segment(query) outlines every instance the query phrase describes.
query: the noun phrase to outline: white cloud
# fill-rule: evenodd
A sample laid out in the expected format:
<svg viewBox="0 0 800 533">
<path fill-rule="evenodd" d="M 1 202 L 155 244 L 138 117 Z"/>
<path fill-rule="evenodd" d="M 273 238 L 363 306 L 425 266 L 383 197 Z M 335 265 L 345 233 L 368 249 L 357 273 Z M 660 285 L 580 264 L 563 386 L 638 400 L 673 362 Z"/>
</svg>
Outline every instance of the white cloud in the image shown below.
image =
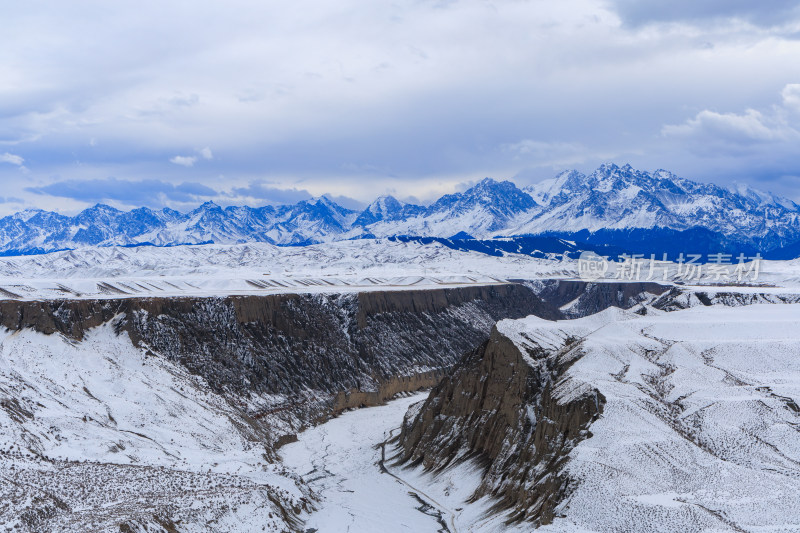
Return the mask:
<svg viewBox="0 0 800 533">
<path fill-rule="evenodd" d="M 199 158 L 206 160 L 213 160 L 213 154 L 209 146 L 201 149 L 196 150 L 198 156 L 185 156 L 177 155 L 169 159 L 169 161 L 174 164 L 186 167 L 193 167 L 198 162 Z"/>
<path fill-rule="evenodd" d="M 9 163 L 18 166 L 22 166 L 25 160 L 20 156 L 6 152 L 7 153 L 0 154 L 0 162 L 5 163 Z"/>
<path fill-rule="evenodd" d="M 679 125 L 667 125 L 663 127 L 662 132 L 665 136 L 686 137 L 698 137 L 744 145 L 755 143 L 786 140 L 793 132 L 786 124 L 772 117 L 768 117 L 756 110 L 748 109 L 743 114 L 729 113 L 720 113 L 708 110 L 701 111 L 694 117 Z"/>
<path fill-rule="evenodd" d="M 758 145 L 772 145 L 779 146 L 800 141 L 800 122 L 794 123 L 789 110 L 800 110 L 800 84 L 786 84 L 781 92 L 782 103 L 763 110 L 747 109 L 742 113 L 727 112 L 722 113 L 706 109 L 700 112 L 682 124 L 663 126 L 661 132 L 664 137 L 682 139 L 691 144 L 689 149 L 695 152 L 705 150 L 712 151 L 716 148 L 746 148 Z"/>
<path fill-rule="evenodd" d="M 782 91 L 783 106 L 794 111 L 800 112 L 800 84 L 795 83 L 791 84 L 787 84 Z"/>
<path fill-rule="evenodd" d="M 661 129 L 661 136 L 655 149 L 661 154 L 674 154 L 679 164 L 670 164 L 668 168 L 688 177 L 714 176 L 719 184 L 731 183 L 735 180 L 747 182 L 757 188 L 767 190 L 796 199 L 800 165 L 797 158 L 797 147 L 800 143 L 800 117 L 795 113 L 791 112 L 800 96 L 800 84 L 784 84 L 779 99 L 773 94 L 774 104 L 756 108 L 748 108 L 740 112 L 703 110 L 681 123 L 665 125 Z"/>
<path fill-rule="evenodd" d="M 169 160 L 172 163 L 183 166 L 187 167 L 191 167 L 197 162 L 197 157 L 193 156 L 183 156 L 177 155 L 179 156 L 175 156 Z"/>
<path fill-rule="evenodd" d="M 561 153 L 567 152 L 572 153 L 583 151 L 585 147 L 572 143 L 550 142 L 539 141 L 530 139 L 524 139 L 518 142 L 504 145 L 501 148 L 505 151 L 521 155 L 526 155 L 545 156 L 550 155 L 556 152 Z"/>
<path fill-rule="evenodd" d="M 602 160 L 613 160 L 618 154 L 614 152 L 588 148 L 581 143 L 571 142 L 549 142 L 531 139 L 524 139 L 514 143 L 500 145 L 501 152 L 512 155 L 513 159 L 522 163 L 527 167 L 515 175 L 524 181 L 529 179 L 529 175 L 534 168 L 547 168 L 556 169 L 571 168 L 583 164 L 587 161 Z"/>
</svg>

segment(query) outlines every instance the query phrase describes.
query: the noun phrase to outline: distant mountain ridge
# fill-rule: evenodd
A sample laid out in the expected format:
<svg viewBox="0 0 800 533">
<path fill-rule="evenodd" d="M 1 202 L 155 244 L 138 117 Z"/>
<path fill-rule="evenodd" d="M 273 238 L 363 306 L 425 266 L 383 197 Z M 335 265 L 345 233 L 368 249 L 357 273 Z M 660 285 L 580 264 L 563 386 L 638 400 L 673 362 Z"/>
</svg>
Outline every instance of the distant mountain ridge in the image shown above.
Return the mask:
<svg viewBox="0 0 800 533">
<path fill-rule="evenodd" d="M 496 237 L 554 235 L 564 239 L 578 234 L 582 241 L 599 243 L 605 240 L 624 247 L 627 240 L 646 241 L 651 233 L 662 238 L 688 232 L 703 234 L 704 242 L 737 243 L 753 250 L 800 249 L 800 207 L 792 201 L 748 188 L 728 189 L 681 178 L 665 170 L 647 172 L 607 163 L 588 175 L 572 170 L 522 190 L 510 181 L 497 181 L 487 178 L 463 192 L 443 196 L 427 207 L 405 203 L 391 196 L 381 196 L 360 212 L 342 207 L 325 196 L 287 205 L 257 207 L 239 206 L 222 207 L 210 201 L 185 214 L 171 209 L 152 210 L 144 207 L 125 212 L 100 203 L 72 217 L 32 208 L 0 219 L 0 253 L 7 255 L 38 253 L 89 246 L 138 245 L 172 246 L 185 244 L 263 242 L 280 245 L 303 245 L 348 239 L 399 236 L 490 239 Z"/>
</svg>

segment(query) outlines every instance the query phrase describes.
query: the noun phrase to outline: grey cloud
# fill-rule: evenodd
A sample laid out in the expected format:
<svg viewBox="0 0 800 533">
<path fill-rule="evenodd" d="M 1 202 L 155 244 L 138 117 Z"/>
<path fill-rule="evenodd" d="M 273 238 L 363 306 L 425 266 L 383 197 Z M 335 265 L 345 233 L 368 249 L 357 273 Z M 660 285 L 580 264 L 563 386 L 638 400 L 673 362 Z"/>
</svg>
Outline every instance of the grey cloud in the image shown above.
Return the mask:
<svg viewBox="0 0 800 533">
<path fill-rule="evenodd" d="M 341 195 L 337 195 L 325 194 L 326 197 L 332 200 L 343 207 L 357 211 L 365 208 L 367 204 L 366 203 L 347 196 Z"/>
<path fill-rule="evenodd" d="M 275 204 L 291 204 L 312 198 L 312 196 L 307 190 L 292 188 L 279 188 L 268 182 L 261 180 L 252 182 L 245 187 L 238 187 L 233 189 L 232 193 L 239 196 L 251 198 L 264 201 Z"/>
<path fill-rule="evenodd" d="M 771 0 L 767 3 L 750 0 L 657 0 L 653 1 L 633 0 L 610 0 L 609 4 L 625 23 L 635 26 L 661 22 L 699 22 L 711 19 L 729 19 L 734 18 L 743 19 L 756 25 L 767 26 L 783 25 L 788 21 L 800 17 L 797 0 Z"/>
<path fill-rule="evenodd" d="M 679 165 L 671 165 L 672 169 L 688 177 L 702 178 L 726 185 L 738 180 L 791 198 L 796 201 L 800 200 L 800 164 L 796 156 L 796 148 L 800 142 L 800 116 L 795 109 L 795 98 L 800 92 L 798 84 L 788 84 L 780 93 L 780 103 L 762 108 L 723 112 L 703 110 L 682 123 L 663 126 L 660 143 L 652 149 L 659 151 L 660 157 L 679 161 Z"/>
<path fill-rule="evenodd" d="M 177 185 L 163 181 L 154 179 L 135 181 L 123 180 L 110 178 L 108 179 L 78 180 L 67 180 L 57 181 L 44 186 L 25 188 L 25 191 L 41 195 L 47 195 L 72 199 L 87 202 L 97 202 L 113 200 L 129 205 L 138 206 L 160 206 L 170 202 L 191 202 L 206 198 L 213 198 L 219 196 L 218 192 L 200 183 L 184 182 Z"/>
<path fill-rule="evenodd" d="M 5 204 L 5 203 L 18 204 L 23 204 L 24 200 L 14 197 L 10 197 L 0 196 L 0 203 Z"/>
<path fill-rule="evenodd" d="M 231 196 L 236 196 L 256 199 L 267 203 L 279 205 L 290 204 L 294 204 L 301 201 L 310 199 L 314 196 L 305 189 L 300 189 L 292 187 L 284 188 L 276 186 L 276 184 L 263 180 L 256 180 L 251 182 L 246 187 L 236 187 L 231 192 Z M 329 194 L 323 195 L 342 206 L 351 209 L 362 209 L 365 205 L 363 202 L 344 195 Z"/>
</svg>

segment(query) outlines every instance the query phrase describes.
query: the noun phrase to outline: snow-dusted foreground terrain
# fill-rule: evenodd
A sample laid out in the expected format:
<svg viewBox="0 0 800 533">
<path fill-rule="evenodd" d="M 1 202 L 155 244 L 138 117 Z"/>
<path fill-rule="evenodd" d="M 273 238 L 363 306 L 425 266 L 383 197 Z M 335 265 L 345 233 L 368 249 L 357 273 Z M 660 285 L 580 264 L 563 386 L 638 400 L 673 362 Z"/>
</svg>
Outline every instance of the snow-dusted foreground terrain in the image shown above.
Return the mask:
<svg viewBox="0 0 800 533">
<path fill-rule="evenodd" d="M 69 531 L 143 531 L 145 526 L 176 527 L 178 531 L 278 531 L 292 526 L 321 531 L 529 532 L 530 523 L 505 524 L 506 514 L 493 512 L 490 496 L 467 504 L 486 470 L 469 460 L 432 473 L 396 464 L 397 447 L 380 445 L 396 434 L 408 407 L 419 412 L 424 393 L 398 399 L 384 406 L 353 411 L 299 434 L 299 441 L 280 448 L 284 465 L 269 464 L 257 433 L 250 433 L 239 411 L 182 368 L 134 346 L 110 324 L 90 330 L 81 342 L 25 330 L 3 333 L 0 343 L 0 523 L 34 531 L 39 523 Z M 646 316 L 613 308 L 578 320 L 552 322 L 533 317 L 499 322 L 497 331 L 518 346 L 530 366 L 537 366 L 536 348 L 575 360 L 554 388 L 556 401 L 567 402 L 594 389 L 605 399 L 602 414 L 590 427 L 591 435 L 573 448 L 562 474 L 572 480 L 567 497 L 558 504 L 556 520 L 541 531 L 797 531 L 800 526 L 800 305 L 754 305 L 744 307 L 702 306 L 668 313 L 649 308 Z M 302 526 L 283 512 L 301 512 Z M 535 408 L 520 406 L 535 418 Z"/>
<path fill-rule="evenodd" d="M 508 514 L 492 509 L 497 500 L 488 496 L 466 503 L 485 480 L 486 468 L 469 459 L 432 473 L 396 463 L 402 448 L 381 443 L 396 435 L 409 405 L 427 396 L 403 397 L 384 406 L 353 411 L 301 433 L 298 442 L 279 448 L 286 465 L 273 462 L 274 425 L 260 415 L 276 405 L 288 416 L 303 403 L 257 391 L 226 395 L 227 386 L 256 378 L 269 385 L 280 375 L 286 388 L 315 372 L 318 389 L 298 388 L 315 397 L 342 398 L 341 406 L 360 406 L 358 393 L 346 402 L 352 382 L 334 388 L 325 378 L 345 375 L 355 362 L 367 364 L 353 382 L 362 388 L 380 367 L 387 383 L 398 376 L 386 396 L 432 384 L 433 376 L 414 382 L 412 373 L 445 368 L 439 358 L 391 374 L 392 364 L 414 354 L 420 339 L 470 338 L 447 362 L 448 368 L 473 342 L 480 343 L 498 317 L 525 316 L 513 295 L 551 317 L 579 317 L 610 305 L 634 306 L 636 313 L 614 309 L 576 320 L 550 321 L 534 317 L 499 322 L 498 333 L 521 349 L 517 367 L 541 368 L 540 355 L 575 358 L 557 378 L 549 413 L 593 390 L 603 398 L 602 414 L 564 449 L 569 459 L 561 472 L 570 490 L 556 492 L 555 520 L 542 531 L 799 531 L 800 527 L 800 309 L 800 262 L 765 262 L 758 285 L 660 287 L 651 293 L 640 284 L 587 286 L 563 281 L 576 278 L 575 263 L 513 254 L 496 257 L 429 244 L 366 240 L 284 249 L 267 244 L 186 246 L 171 248 L 95 248 L 37 256 L 0 259 L 0 297 L 8 330 L 0 330 L 0 525 L 34 531 L 145 531 L 145 527 L 182 531 L 344 531 L 519 532 L 531 530 L 531 522 L 505 524 Z M 476 294 L 444 298 L 440 307 L 423 305 L 435 291 L 378 298 L 361 324 L 353 292 L 452 287 L 464 285 L 493 285 L 452 290 Z M 261 298 L 201 298 L 232 294 L 310 293 L 286 303 L 281 295 L 270 314 Z M 513 404 L 530 427 L 537 423 L 536 406 Z M 529 292 L 548 289 L 557 302 L 550 310 Z M 343 343 L 312 344 L 309 330 Z M 372 351 L 340 349 L 357 340 Z M 531 486 L 540 481 L 527 473 L 519 474 Z M 492 378 L 469 370 L 476 383 Z M 314 355 L 314 365 L 294 367 Z M 246 346 L 247 334 L 262 342 Z M 69 321 L 87 321 L 73 331 Z M 304 424 L 321 418 L 307 413 Z"/>
<path fill-rule="evenodd" d="M 279 466 L 267 462 L 263 437 L 223 398 L 210 392 L 204 381 L 162 358 L 149 356 L 131 343 L 127 335 L 117 336 L 110 324 L 91 330 L 83 341 L 75 342 L 56 334 L 47 336 L 30 330 L 0 332 L 0 525 L 25 531 L 139 531 L 180 521 L 180 531 L 277 531 L 288 528 L 284 510 L 304 506 L 308 492 Z"/>
</svg>

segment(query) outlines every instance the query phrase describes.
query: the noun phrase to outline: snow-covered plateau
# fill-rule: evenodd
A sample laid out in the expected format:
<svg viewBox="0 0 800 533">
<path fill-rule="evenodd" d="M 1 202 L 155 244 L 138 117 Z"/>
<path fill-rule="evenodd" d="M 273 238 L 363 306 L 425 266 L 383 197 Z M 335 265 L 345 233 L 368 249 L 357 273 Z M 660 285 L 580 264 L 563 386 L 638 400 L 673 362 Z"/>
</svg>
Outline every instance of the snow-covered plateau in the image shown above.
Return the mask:
<svg viewBox="0 0 800 533">
<path fill-rule="evenodd" d="M 476 252 L 454 250 L 435 242 L 427 244 L 386 240 L 365 239 L 299 247 L 280 247 L 265 243 L 163 247 L 92 247 L 39 255 L 0 258 L 0 296 L 15 299 L 50 298 L 118 298 L 123 297 L 288 293 L 295 292 L 351 292 L 500 283 L 510 279 L 553 278 L 574 275 L 575 265 L 518 254 L 496 257 Z"/>
<path fill-rule="evenodd" d="M 391 239 L 361 239 L 297 247 L 282 247 L 264 243 L 162 247 L 88 247 L 39 255 L 0 257 L 0 297 L 17 300 L 70 298 L 118 298 L 152 296 L 160 297 L 202 295 L 362 292 L 372 290 L 400 290 L 500 283 L 521 279 L 578 279 L 577 260 L 562 256 L 540 258 L 518 252 L 492 256 L 476 251 L 454 249 L 437 242 L 406 241 Z M 760 291 L 793 290 L 800 287 L 800 260 L 761 261 L 757 279 L 734 285 L 749 285 Z M 664 278 L 661 270 L 649 278 L 644 267 L 638 280 L 668 283 L 679 281 L 674 275 L 675 265 L 670 265 L 672 274 Z M 731 284 L 709 276 L 688 283 L 707 287 Z M 616 281 L 612 270 L 607 281 Z"/>
</svg>

